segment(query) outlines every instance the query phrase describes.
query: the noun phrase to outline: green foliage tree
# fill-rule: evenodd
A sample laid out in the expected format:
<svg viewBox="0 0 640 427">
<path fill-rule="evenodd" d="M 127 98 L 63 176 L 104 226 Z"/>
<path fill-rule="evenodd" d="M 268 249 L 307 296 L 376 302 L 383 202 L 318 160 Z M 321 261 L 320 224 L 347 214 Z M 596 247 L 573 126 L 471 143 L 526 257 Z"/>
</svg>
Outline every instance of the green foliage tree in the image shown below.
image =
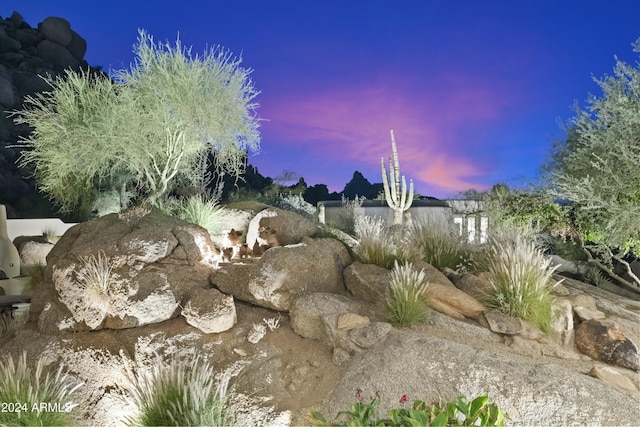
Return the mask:
<svg viewBox="0 0 640 427">
<path fill-rule="evenodd" d="M 551 194 L 571 201 L 574 209 L 574 222 L 588 254 L 594 254 L 591 260 L 623 283 L 636 289 L 640 288 L 640 278 L 632 272 L 627 257 L 640 255 L 640 123 L 640 64 L 630 65 L 616 58 L 614 73 L 594 80 L 603 92 L 601 96 L 589 95 L 585 109 L 575 106 L 576 115 L 569 121 L 566 139 L 555 144 L 546 166 L 547 177 L 551 184 Z M 624 266 L 631 281 L 614 275 L 613 267 L 614 261 Z M 634 44 L 634 51 L 640 52 L 640 38 Z"/>
<path fill-rule="evenodd" d="M 68 71 L 63 78 L 49 79 L 52 91 L 26 98 L 26 109 L 16 113 L 16 122 L 29 124 L 35 131 L 23 142 L 26 148 L 20 160 L 21 166 L 32 166 L 40 189 L 58 204 L 62 211 L 69 211 L 94 197 L 95 190 L 114 187 L 120 190 L 122 207 L 126 206 L 126 189 L 133 186 L 142 201 L 153 205 L 176 188 L 190 188 L 203 193 L 208 181 L 208 162 L 212 159 L 215 171 L 222 177 L 226 173 L 238 177 L 244 170 L 247 151 L 259 149 L 258 121 L 254 113 L 257 106 L 254 100 L 258 93 L 249 77 L 252 70 L 240 67 L 241 61 L 219 46 L 211 49 L 201 56 L 191 56 L 191 48 L 184 48 L 178 39 L 175 45 L 157 43 L 142 29 L 134 51 L 137 58 L 129 70 L 115 71 L 115 83 L 105 75 Z"/>
</svg>

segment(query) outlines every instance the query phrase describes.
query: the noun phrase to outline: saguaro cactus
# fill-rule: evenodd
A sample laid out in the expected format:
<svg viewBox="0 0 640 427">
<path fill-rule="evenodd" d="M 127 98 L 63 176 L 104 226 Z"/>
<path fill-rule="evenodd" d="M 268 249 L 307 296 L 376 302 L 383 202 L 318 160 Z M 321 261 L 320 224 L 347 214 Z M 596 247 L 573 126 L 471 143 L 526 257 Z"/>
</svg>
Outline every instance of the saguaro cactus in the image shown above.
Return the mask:
<svg viewBox="0 0 640 427">
<path fill-rule="evenodd" d="M 402 224 L 404 211 L 408 210 L 412 204 L 414 192 L 413 180 L 410 179 L 409 192 L 408 196 L 405 176 L 400 177 L 400 168 L 394 134 L 393 130 L 390 131 L 393 155 L 389 157 L 389 174 L 388 178 L 384 163 L 384 158 L 381 159 L 381 168 L 385 197 L 389 207 L 393 209 L 394 213 L 394 224 Z"/>
</svg>

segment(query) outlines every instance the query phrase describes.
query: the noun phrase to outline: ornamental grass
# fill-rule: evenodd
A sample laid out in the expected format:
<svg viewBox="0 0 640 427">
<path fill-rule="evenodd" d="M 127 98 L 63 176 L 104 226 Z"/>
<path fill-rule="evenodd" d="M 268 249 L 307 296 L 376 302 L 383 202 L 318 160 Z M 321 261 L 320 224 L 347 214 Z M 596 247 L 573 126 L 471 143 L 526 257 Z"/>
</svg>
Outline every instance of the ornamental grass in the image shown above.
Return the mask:
<svg viewBox="0 0 640 427">
<path fill-rule="evenodd" d="M 406 327 L 423 321 L 428 317 L 430 310 L 426 302 L 425 295 L 429 285 L 426 281 L 426 274 L 424 270 L 417 271 L 410 262 L 400 265 L 396 261 L 390 275 L 390 293 L 387 302 L 387 314 L 389 322 L 395 326 Z"/>
<path fill-rule="evenodd" d="M 542 330 L 546 332 L 550 330 L 551 320 L 551 309 L 554 300 L 551 291 L 553 273 L 557 267 L 551 267 L 550 262 L 531 240 L 527 238 L 516 229 L 510 231 L 502 230 L 497 233 L 488 237 L 488 242 L 484 251 L 478 259 L 480 269 L 489 272 L 488 279 L 491 285 L 486 292 L 485 302 L 487 306 L 530 322 L 536 325 Z"/>
<path fill-rule="evenodd" d="M 7 426 L 65 426 L 72 425 L 71 412 L 77 405 L 70 400 L 71 395 L 84 384 L 72 382 L 60 364 L 55 374 L 45 373 L 46 368 L 44 359 L 40 358 L 36 365 L 35 371 L 27 365 L 26 353 L 23 353 L 16 363 L 11 356 L 5 356 L 0 362 L 0 402 L 4 405 L 0 414 L 0 425 Z"/>
<path fill-rule="evenodd" d="M 128 386 L 133 402 L 138 409 L 138 414 L 127 419 L 129 425 L 144 426 L 228 426 L 234 423 L 235 417 L 229 406 L 230 392 L 228 386 L 231 375 L 226 374 L 217 379 L 214 371 L 210 364 L 198 357 L 191 359 L 175 358 L 167 365 L 160 360 L 149 371 L 140 371 L 136 374 L 130 373 L 130 382 Z"/>
</svg>

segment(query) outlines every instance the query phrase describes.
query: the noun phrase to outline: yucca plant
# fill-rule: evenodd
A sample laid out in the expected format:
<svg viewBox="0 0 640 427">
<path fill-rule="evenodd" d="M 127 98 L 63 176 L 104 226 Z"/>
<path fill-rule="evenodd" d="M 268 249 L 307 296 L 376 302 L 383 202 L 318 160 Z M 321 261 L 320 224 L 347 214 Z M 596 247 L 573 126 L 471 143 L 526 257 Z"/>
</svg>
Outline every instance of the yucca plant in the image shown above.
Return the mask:
<svg viewBox="0 0 640 427">
<path fill-rule="evenodd" d="M 127 419 L 129 425 L 154 426 L 227 426 L 233 424 L 235 417 L 229 406 L 230 392 L 229 388 L 230 372 L 225 372 L 217 379 L 212 367 L 204 360 L 198 357 L 188 359 L 174 357 L 167 366 L 160 360 L 148 371 L 141 371 L 136 374 L 130 373 L 130 383 L 127 388 L 135 405 L 139 410 L 138 414 Z"/>
<path fill-rule="evenodd" d="M 377 265 L 387 269 L 393 268 L 395 262 L 413 261 L 416 257 L 416 252 L 411 245 L 409 245 L 403 230 L 390 229 L 386 227 L 383 220 L 381 218 L 358 215 L 355 220 L 355 230 L 358 243 L 354 249 L 356 255 L 359 261 L 364 263 Z"/>
<path fill-rule="evenodd" d="M 401 265 L 396 261 L 390 275 L 390 293 L 387 302 L 387 308 L 388 320 L 395 326 L 409 326 L 424 321 L 429 313 L 429 309 L 425 299 L 425 294 L 428 288 L 429 284 L 426 280 L 426 274 L 424 270 L 416 271 L 411 263 L 405 263 Z"/>
<path fill-rule="evenodd" d="M 481 258 L 481 263 L 484 270 L 489 272 L 488 279 L 491 285 L 488 289 L 484 299 L 487 306 L 536 324 L 542 331 L 548 331 L 551 323 L 551 311 L 553 300 L 551 289 L 552 275 L 557 267 L 551 267 L 549 259 L 537 248 L 533 242 L 514 229 L 511 233 L 503 233 L 501 240 L 494 235 L 488 236 L 488 243 Z"/>
<path fill-rule="evenodd" d="M 0 363 L 0 400 L 3 404 L 3 409 L 0 413 L 0 425 L 21 426 L 66 426 L 72 424 L 70 414 L 76 404 L 70 398 L 73 393 L 84 384 L 70 381 L 61 364 L 54 375 L 45 372 L 45 366 L 44 359 L 40 358 L 37 363 L 35 371 L 27 365 L 26 354 L 24 352 L 16 363 L 11 356 L 5 356 Z"/>
<path fill-rule="evenodd" d="M 423 218 L 412 221 L 408 228 L 408 234 L 410 241 L 409 245 L 419 250 L 419 255 L 422 260 L 441 270 L 445 268 L 450 268 L 455 270 L 461 267 L 465 267 L 469 261 L 470 249 L 469 245 L 463 237 L 455 234 L 451 228 L 443 221 L 439 222 L 430 218 Z"/>
</svg>

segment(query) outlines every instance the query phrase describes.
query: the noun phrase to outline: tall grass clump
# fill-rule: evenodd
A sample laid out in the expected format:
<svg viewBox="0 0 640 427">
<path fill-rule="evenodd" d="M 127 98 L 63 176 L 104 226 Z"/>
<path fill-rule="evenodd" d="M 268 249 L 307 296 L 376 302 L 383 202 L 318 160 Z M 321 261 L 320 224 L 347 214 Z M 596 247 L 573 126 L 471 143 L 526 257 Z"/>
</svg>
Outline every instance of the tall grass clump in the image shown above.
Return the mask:
<svg viewBox="0 0 640 427">
<path fill-rule="evenodd" d="M 354 249 L 356 256 L 360 262 L 368 264 L 374 264 L 387 269 L 391 269 L 396 261 L 412 261 L 415 257 L 415 252 L 407 242 L 406 235 L 402 229 L 386 228 L 384 220 L 379 218 L 359 215 L 355 219 L 355 233 L 358 244 Z"/>
<path fill-rule="evenodd" d="M 108 312 L 111 304 L 110 299 L 110 288 L 112 277 L 112 266 L 110 260 L 103 251 L 99 251 L 97 257 L 93 255 L 80 258 L 82 266 L 76 273 L 76 278 L 81 288 L 84 289 L 84 298 L 90 306 L 101 311 L 103 315 Z"/>
<path fill-rule="evenodd" d="M 497 233 L 501 238 L 494 235 L 489 236 L 487 245 L 478 262 L 481 269 L 489 272 L 488 279 L 491 285 L 486 292 L 485 302 L 488 306 L 510 315 L 515 316 L 535 324 L 543 331 L 549 331 L 551 322 L 551 310 L 553 302 L 553 297 L 551 291 L 551 278 L 556 268 L 550 266 L 550 260 L 537 248 L 533 242 L 515 229 L 501 230 Z"/>
<path fill-rule="evenodd" d="M 471 249 L 470 246 L 462 236 L 457 235 L 453 229 L 444 221 L 439 221 L 429 218 L 423 218 L 412 221 L 408 228 L 409 244 L 418 250 L 420 259 L 430 264 L 440 270 L 446 268 L 450 268 L 456 270 L 467 265 L 469 261 Z"/>
<path fill-rule="evenodd" d="M 192 196 L 186 199 L 177 200 L 172 210 L 175 215 L 186 221 L 199 225 L 209 231 L 210 235 L 218 235 L 225 231 L 229 221 L 233 219 L 234 213 L 218 203 L 218 198 L 208 198 L 199 194 L 198 196 Z"/>
<path fill-rule="evenodd" d="M 80 383 L 74 384 L 68 377 L 61 364 L 55 374 L 45 373 L 45 366 L 43 358 L 38 359 L 35 371 L 27 365 L 26 353 L 23 353 L 16 363 L 11 356 L 5 356 L 0 362 L 0 402 L 8 406 L 0 412 L 0 425 L 15 426 L 65 426 L 72 425 L 70 413 L 77 404 L 70 400 L 72 394 L 84 384 Z M 52 404 L 56 407 L 42 407 L 41 404 Z"/>
<path fill-rule="evenodd" d="M 229 388 L 230 373 L 225 373 L 218 379 L 209 363 L 197 357 L 190 359 L 174 357 L 167 366 L 160 360 L 148 371 L 142 371 L 135 374 L 130 372 L 130 383 L 128 387 L 133 402 L 139 411 L 137 415 L 128 418 L 128 425 L 145 426 L 231 426 L 235 421 L 234 413 L 229 408 L 230 393 Z"/>
<path fill-rule="evenodd" d="M 427 317 L 430 311 L 425 298 L 425 294 L 428 288 L 429 284 L 426 280 L 426 274 L 424 270 L 416 271 L 411 263 L 405 263 L 401 265 L 396 261 L 390 275 L 390 293 L 387 302 L 387 313 L 389 322 L 395 326 L 406 327 L 424 321 Z"/>
</svg>

